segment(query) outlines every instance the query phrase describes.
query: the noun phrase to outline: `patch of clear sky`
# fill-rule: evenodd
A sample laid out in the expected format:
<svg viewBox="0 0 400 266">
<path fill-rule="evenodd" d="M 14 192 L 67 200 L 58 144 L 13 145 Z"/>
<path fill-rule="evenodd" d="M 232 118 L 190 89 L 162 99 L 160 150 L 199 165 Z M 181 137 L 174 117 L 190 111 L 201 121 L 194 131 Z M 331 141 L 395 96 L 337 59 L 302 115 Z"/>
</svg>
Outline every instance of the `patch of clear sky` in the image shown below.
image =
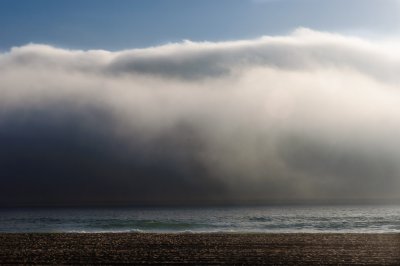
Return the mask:
<svg viewBox="0 0 400 266">
<path fill-rule="evenodd" d="M 381 34 L 392 34 L 397 32 L 400 25 L 400 5 L 398 0 L 247 0 L 71 0 L 0 0 L 0 49 L 4 50 L 29 43 L 43 43 L 72 49 L 102 49 L 115 50 L 156 45 L 188 39 L 195 41 L 216 41 L 254 38 L 264 35 L 286 34 L 298 27 L 308 27 L 316 30 Z"/>
</svg>

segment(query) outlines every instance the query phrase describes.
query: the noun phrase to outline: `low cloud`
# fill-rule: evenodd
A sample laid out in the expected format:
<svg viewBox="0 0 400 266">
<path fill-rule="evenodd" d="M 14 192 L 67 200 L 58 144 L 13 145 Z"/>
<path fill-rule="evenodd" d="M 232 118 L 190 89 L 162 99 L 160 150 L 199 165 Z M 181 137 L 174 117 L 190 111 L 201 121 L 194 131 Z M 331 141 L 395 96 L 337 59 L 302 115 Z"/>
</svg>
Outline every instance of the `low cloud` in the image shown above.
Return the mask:
<svg viewBox="0 0 400 266">
<path fill-rule="evenodd" d="M 289 35 L 220 43 L 186 41 L 157 47 L 113 52 L 96 50 L 90 51 L 69 50 L 34 44 L 14 48 L 0 55 L 0 199 L 1 205 L 30 204 L 198 204 L 301 202 L 344 202 L 386 200 L 396 200 L 400 182 L 400 151 L 397 139 L 399 134 L 400 100 L 399 84 L 400 54 L 395 43 L 379 43 L 342 35 L 300 29 Z"/>
</svg>

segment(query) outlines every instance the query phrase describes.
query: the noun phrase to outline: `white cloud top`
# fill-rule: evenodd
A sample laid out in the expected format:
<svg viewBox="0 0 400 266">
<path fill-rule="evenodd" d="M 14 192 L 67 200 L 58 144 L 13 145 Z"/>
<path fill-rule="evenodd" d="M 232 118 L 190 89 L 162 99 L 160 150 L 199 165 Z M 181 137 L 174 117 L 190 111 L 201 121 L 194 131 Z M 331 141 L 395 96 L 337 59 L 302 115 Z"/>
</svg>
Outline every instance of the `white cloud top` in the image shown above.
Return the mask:
<svg viewBox="0 0 400 266">
<path fill-rule="evenodd" d="M 192 158 L 174 168 L 191 169 L 202 169 L 202 175 L 185 176 L 186 170 L 177 170 L 186 181 L 201 184 L 204 177 L 215 180 L 225 188 L 227 199 L 242 200 L 340 200 L 397 198 L 400 178 L 400 147 L 398 139 L 400 132 L 400 51 L 396 43 L 380 43 L 342 35 L 300 29 L 287 36 L 263 37 L 259 39 L 216 43 L 206 42 L 197 43 L 188 41 L 147 48 L 112 52 L 99 50 L 87 51 L 69 50 L 34 44 L 14 48 L 0 55 L 0 127 L 7 127 L 7 122 L 17 112 L 24 112 L 26 123 L 35 124 L 33 114 L 37 109 L 49 113 L 78 112 L 82 124 L 101 132 L 106 128 L 112 132 L 112 138 L 117 138 L 126 143 L 126 149 L 134 150 L 146 160 L 155 160 L 154 153 L 148 154 L 148 150 L 154 151 L 162 163 L 172 153 L 180 163 L 182 158 Z M 93 110 L 100 110 L 112 118 L 113 123 L 93 122 Z M 168 174 L 158 173 L 160 179 L 168 179 Z M 164 150 L 157 150 L 160 141 L 171 145 L 161 145 Z M 62 123 L 62 119 L 55 115 L 51 118 Z M 141 178 L 133 174 L 136 183 Z M 146 147 L 139 152 L 137 146 Z"/>
</svg>

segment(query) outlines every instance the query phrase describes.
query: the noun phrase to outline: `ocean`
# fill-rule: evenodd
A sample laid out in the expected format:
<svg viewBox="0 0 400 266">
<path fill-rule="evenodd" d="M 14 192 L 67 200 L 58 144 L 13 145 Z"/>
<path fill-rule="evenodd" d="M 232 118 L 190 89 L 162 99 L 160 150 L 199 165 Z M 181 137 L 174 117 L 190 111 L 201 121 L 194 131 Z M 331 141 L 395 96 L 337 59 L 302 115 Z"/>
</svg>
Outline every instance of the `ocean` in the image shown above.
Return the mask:
<svg viewBox="0 0 400 266">
<path fill-rule="evenodd" d="M 201 232 L 274 233 L 381 233 L 400 232 L 400 206 L 281 206 L 277 207 L 229 207 L 207 208 L 6 208 L 0 209 L 0 232 L 85 232 L 89 233 L 98 232 L 166 232 L 170 233 Z"/>
</svg>

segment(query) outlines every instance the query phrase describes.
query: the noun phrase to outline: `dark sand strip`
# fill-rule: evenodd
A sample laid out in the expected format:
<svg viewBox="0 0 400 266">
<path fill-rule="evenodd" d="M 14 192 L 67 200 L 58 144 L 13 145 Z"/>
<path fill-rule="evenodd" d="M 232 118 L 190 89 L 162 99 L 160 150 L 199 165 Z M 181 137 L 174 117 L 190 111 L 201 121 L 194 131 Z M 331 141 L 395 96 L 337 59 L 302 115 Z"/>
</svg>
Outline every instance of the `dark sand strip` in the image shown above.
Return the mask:
<svg viewBox="0 0 400 266">
<path fill-rule="evenodd" d="M 7 264 L 97 264 L 119 264 L 123 263 L 142 264 L 233 264 L 312 265 L 363 265 L 367 264 L 378 265 L 400 265 L 400 234 L 394 234 L 146 234 L 125 233 L 101 234 L 50 233 L 52 234 L 0 234 L 0 264 Z"/>
</svg>

